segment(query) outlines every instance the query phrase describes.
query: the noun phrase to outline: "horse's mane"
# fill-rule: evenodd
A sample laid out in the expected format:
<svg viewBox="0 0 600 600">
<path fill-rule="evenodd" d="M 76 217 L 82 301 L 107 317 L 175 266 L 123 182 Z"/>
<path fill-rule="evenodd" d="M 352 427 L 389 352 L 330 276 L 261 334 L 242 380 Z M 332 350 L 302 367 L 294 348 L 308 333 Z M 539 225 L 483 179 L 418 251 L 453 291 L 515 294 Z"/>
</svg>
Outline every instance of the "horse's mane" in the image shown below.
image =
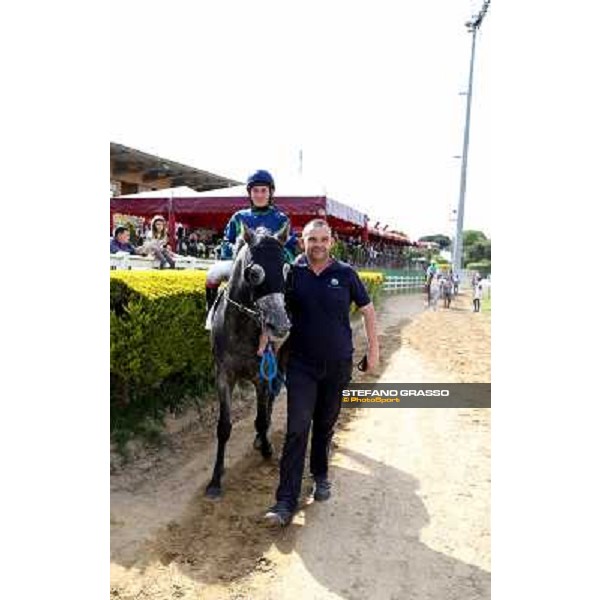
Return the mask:
<svg viewBox="0 0 600 600">
<path fill-rule="evenodd" d="M 237 237 L 233 250 L 234 261 L 243 247 L 247 245 L 242 234 Z M 258 226 L 253 232 L 259 237 L 265 237 L 263 236 L 273 237 L 273 235 L 269 228 L 262 226 Z"/>
<path fill-rule="evenodd" d="M 241 249 L 241 248 L 245 246 L 245 241 L 242 235 L 241 235 L 237 237 L 233 250 L 233 256 L 234 260 L 236 259 Z"/>
</svg>

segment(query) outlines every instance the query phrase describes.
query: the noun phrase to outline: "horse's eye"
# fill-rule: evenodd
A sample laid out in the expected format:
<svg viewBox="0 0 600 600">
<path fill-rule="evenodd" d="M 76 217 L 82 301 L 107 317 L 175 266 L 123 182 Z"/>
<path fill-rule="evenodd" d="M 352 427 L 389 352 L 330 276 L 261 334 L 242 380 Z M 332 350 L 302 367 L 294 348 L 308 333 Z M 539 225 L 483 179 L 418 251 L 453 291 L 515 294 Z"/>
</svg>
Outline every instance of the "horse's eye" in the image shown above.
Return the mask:
<svg viewBox="0 0 600 600">
<path fill-rule="evenodd" d="M 250 264 L 244 271 L 244 276 L 246 280 L 250 285 L 255 286 L 260 285 L 264 281 L 265 277 L 265 272 L 262 266 L 255 264 Z"/>
<path fill-rule="evenodd" d="M 289 263 L 285 263 L 283 266 L 283 274 L 284 280 L 287 280 L 291 267 Z"/>
</svg>

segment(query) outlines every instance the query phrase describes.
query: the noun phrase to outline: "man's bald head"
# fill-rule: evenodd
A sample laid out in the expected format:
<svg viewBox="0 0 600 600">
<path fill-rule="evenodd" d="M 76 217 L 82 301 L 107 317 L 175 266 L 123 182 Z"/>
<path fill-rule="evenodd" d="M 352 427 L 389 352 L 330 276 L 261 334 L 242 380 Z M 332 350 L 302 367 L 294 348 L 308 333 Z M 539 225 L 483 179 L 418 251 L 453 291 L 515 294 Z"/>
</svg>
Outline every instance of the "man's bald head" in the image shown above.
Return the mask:
<svg viewBox="0 0 600 600">
<path fill-rule="evenodd" d="M 328 223 L 323 219 L 313 219 L 304 226 L 303 230 L 302 237 L 306 237 L 315 229 L 322 228 L 326 228 L 331 237 L 332 232 L 330 227 Z"/>
</svg>

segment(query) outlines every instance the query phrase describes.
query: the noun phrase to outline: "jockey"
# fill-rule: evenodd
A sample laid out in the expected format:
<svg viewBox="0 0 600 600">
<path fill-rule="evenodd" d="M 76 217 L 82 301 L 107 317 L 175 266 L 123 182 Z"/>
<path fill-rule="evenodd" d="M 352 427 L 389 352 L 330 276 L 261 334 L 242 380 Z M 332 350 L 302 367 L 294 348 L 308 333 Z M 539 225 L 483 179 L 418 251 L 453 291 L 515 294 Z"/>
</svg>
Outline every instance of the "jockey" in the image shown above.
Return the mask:
<svg viewBox="0 0 600 600">
<path fill-rule="evenodd" d="M 274 205 L 273 198 L 275 187 L 274 179 L 267 170 L 258 170 L 248 178 L 246 187 L 250 203 L 250 208 L 240 210 L 233 214 L 225 228 L 224 239 L 221 249 L 221 260 L 212 266 L 207 273 L 206 292 L 207 312 L 211 308 L 217 296 L 219 286 L 222 281 L 229 278 L 234 259 L 233 250 L 235 242 L 242 230 L 242 224 L 253 230 L 259 227 L 264 227 L 269 229 L 273 235 L 290 223 L 289 218 Z M 297 242 L 297 238 L 290 228 L 289 236 L 284 246 L 287 261 L 291 263 L 294 259 Z"/>
<path fill-rule="evenodd" d="M 438 270 L 437 264 L 433 259 L 427 269 L 427 276 L 429 282 L 437 272 Z"/>
</svg>

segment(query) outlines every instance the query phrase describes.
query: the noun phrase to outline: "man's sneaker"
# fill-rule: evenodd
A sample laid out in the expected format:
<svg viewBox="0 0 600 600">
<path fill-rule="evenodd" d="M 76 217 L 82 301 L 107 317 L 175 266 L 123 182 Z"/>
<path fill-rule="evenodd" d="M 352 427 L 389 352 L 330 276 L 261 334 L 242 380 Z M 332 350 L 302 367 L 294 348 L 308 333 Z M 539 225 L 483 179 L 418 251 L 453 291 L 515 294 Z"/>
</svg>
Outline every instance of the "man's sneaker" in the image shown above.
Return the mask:
<svg viewBox="0 0 600 600">
<path fill-rule="evenodd" d="M 329 499 L 331 495 L 331 485 L 329 481 L 325 478 L 315 478 L 314 483 L 313 492 L 313 496 L 315 501 L 325 501 Z"/>
<path fill-rule="evenodd" d="M 272 507 L 271 507 L 265 515 L 265 519 L 271 524 L 276 525 L 283 527 L 289 525 L 293 517 L 293 512 L 288 508 L 286 504 L 279 502 Z"/>
</svg>

